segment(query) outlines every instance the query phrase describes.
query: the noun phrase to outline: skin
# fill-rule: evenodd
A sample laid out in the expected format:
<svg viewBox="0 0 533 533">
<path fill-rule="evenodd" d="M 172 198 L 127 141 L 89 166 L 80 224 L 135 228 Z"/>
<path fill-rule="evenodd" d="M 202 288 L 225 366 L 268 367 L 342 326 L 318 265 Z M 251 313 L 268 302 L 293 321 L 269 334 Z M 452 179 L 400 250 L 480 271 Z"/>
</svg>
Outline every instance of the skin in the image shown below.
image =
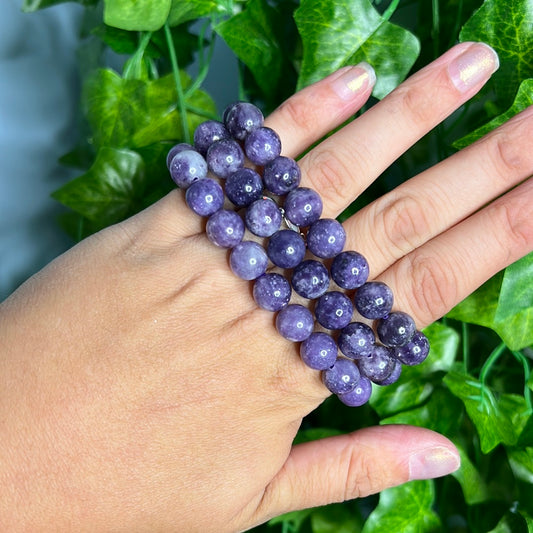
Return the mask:
<svg viewBox="0 0 533 533">
<path fill-rule="evenodd" d="M 245 530 L 284 512 L 373 494 L 421 475 L 412 466 L 436 450 L 448 456 L 447 467 L 426 472 L 428 478 L 458 468 L 457 451 L 447 439 L 426 429 L 404 426 L 376 427 L 292 447 L 292 441 L 303 418 L 329 396 L 316 371 L 306 368 L 298 356 L 298 347 L 276 334 L 272 313 L 258 309 L 251 296 L 251 285 L 236 278 L 228 268 L 227 251 L 212 246 L 204 235 L 203 222 L 189 211 L 178 189 L 143 212 L 80 243 L 28 281 L 0 306 L 0 441 L 0 529 L 7 531 L 131 531 L 228 532 Z M 500 269 L 533 250 L 533 154 L 528 145 L 533 133 L 533 114 L 530 108 L 474 145 L 423 172 L 354 215 L 345 225 L 349 237 L 346 248 L 361 251 L 372 265 L 371 277 L 385 281 L 394 290 L 397 307 L 413 315 L 419 329 L 433 322 Z M 449 64 L 472 43 L 462 43 L 419 72 L 374 107 L 310 151 L 301 161 L 303 184 L 319 190 L 325 203 L 324 216 L 335 216 L 405 150 L 481 88 L 488 75 L 461 92 L 449 80 Z M 369 98 L 371 86 L 363 87 L 349 98 L 340 98 L 333 88 L 343 70 L 294 95 L 265 121 L 281 135 L 285 155 L 294 157 L 351 115 Z"/>
</svg>

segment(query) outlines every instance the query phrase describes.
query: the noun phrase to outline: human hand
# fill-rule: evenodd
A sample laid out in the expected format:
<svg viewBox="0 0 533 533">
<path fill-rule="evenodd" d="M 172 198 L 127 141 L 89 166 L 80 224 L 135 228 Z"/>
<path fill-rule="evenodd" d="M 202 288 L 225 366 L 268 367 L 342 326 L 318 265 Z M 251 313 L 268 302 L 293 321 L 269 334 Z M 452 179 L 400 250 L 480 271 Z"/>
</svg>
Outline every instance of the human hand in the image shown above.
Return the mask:
<svg viewBox="0 0 533 533">
<path fill-rule="evenodd" d="M 415 478 L 444 475 L 459 465 L 453 445 L 443 437 L 419 427 L 384 426 L 290 447 L 301 420 L 329 395 L 317 373 L 301 363 L 296 346 L 276 334 L 271 313 L 257 308 L 246 282 L 235 278 L 227 266 L 227 251 L 213 247 L 205 237 L 202 221 L 188 210 L 180 191 L 174 191 L 149 209 L 80 243 L 30 280 L 0 307 L 1 375 L 0 433 L 4 452 L 0 458 L 0 523 L 5 530 L 146 531 L 222 532 L 243 530 L 287 511 L 370 494 Z M 531 108 L 483 140 L 417 176 L 354 215 L 345 224 L 348 236 L 346 248 L 360 251 L 370 261 L 371 277 L 385 281 L 394 291 L 398 308 L 410 313 L 421 328 L 437 319 L 494 273 L 533 249 L 532 183 L 533 157 L 526 147 L 533 124 Z M 398 156 L 477 91 L 495 67 L 488 49 L 464 42 L 402 84 L 395 92 L 301 158 L 303 183 L 322 193 L 325 216 L 336 216 Z M 372 84 L 345 86 L 359 71 L 341 71 L 295 95 L 266 120 L 281 136 L 285 155 L 294 156 L 353 114 L 368 99 Z M 477 64 L 486 66 L 484 73 L 470 67 L 458 88 L 451 83 L 452 61 L 468 49 L 477 52 Z"/>
</svg>

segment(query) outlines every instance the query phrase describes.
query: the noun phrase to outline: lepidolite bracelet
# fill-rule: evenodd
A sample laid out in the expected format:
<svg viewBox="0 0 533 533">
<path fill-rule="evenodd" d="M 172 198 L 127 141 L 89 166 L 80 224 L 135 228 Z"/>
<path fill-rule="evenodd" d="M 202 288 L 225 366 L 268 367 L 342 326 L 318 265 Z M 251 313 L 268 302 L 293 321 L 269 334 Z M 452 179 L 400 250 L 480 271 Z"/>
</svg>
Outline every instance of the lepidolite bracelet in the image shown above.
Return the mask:
<svg viewBox="0 0 533 533">
<path fill-rule="evenodd" d="M 281 155 L 281 138 L 271 129 L 263 125 L 263 113 L 251 103 L 237 102 L 225 109 L 222 121 L 209 120 L 199 125 L 194 134 L 194 145 L 182 143 L 176 145 L 168 152 L 167 165 L 174 183 L 185 191 L 186 204 L 197 214 L 207 218 L 206 231 L 208 239 L 218 246 L 230 250 L 229 261 L 231 270 L 242 279 L 253 281 L 253 298 L 260 307 L 276 314 L 275 322 L 278 332 L 286 339 L 300 343 L 300 356 L 306 365 L 322 372 L 322 380 L 326 387 L 346 405 L 359 406 L 367 402 L 372 392 L 372 384 L 387 385 L 398 380 L 403 364 L 411 366 L 423 362 L 429 353 L 429 342 L 423 333 L 417 330 L 413 318 L 401 311 L 393 311 L 393 292 L 384 282 L 368 281 L 369 269 L 366 259 L 357 251 L 344 251 L 346 236 L 343 226 L 336 219 L 322 218 L 322 200 L 316 191 L 300 185 L 301 173 L 296 160 Z"/>
</svg>

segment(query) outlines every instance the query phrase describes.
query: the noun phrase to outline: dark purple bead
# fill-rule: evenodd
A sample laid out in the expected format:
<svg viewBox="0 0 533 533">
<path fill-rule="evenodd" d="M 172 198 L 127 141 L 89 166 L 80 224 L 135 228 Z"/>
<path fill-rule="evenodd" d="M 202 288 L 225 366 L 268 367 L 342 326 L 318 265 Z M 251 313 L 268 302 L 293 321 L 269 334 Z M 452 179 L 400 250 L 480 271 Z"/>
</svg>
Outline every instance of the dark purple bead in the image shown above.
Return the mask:
<svg viewBox="0 0 533 533">
<path fill-rule="evenodd" d="M 354 303 L 357 310 L 363 317 L 370 319 L 376 319 L 386 317 L 391 311 L 393 303 L 393 295 L 392 291 L 385 283 L 376 281 L 367 282 L 357 289 L 354 298 Z"/>
<path fill-rule="evenodd" d="M 230 133 L 228 132 L 223 123 L 213 120 L 209 120 L 200 124 L 196 129 L 194 133 L 194 146 L 201 154 L 205 155 L 212 144 L 217 141 L 224 139 L 230 139 L 231 137 Z"/>
<path fill-rule="evenodd" d="M 226 128 L 235 139 L 240 140 L 244 140 L 247 135 L 263 125 L 264 118 L 263 114 L 259 108 L 252 104 L 247 102 L 237 102 L 228 107 L 224 113 L 224 121 Z"/>
<path fill-rule="evenodd" d="M 361 375 L 359 380 L 357 384 L 353 390 L 347 393 L 337 395 L 340 401 L 346 405 L 352 407 L 358 407 L 363 405 L 367 403 L 371 396 L 372 392 L 372 382 L 366 377 Z"/>
<path fill-rule="evenodd" d="M 317 320 L 324 328 L 332 330 L 345 328 L 350 323 L 353 312 L 353 305 L 348 297 L 344 293 L 337 291 L 330 291 L 321 296 L 317 301 L 315 308 L 315 315 Z"/>
<path fill-rule="evenodd" d="M 191 144 L 182 142 L 175 145 L 168 151 L 166 159 L 166 164 L 168 169 L 170 170 L 170 164 L 174 156 L 183 151 L 188 150 L 194 150 L 194 148 Z"/>
<path fill-rule="evenodd" d="M 279 311 L 276 316 L 276 327 L 281 336 L 289 340 L 296 342 L 301 342 L 308 338 L 312 333 L 314 326 L 314 321 L 312 313 L 305 307 L 299 304 L 289 304 Z"/>
<path fill-rule="evenodd" d="M 343 226 L 337 221 L 333 219 L 324 218 L 316 221 L 310 226 L 307 235 L 307 245 L 310 251 L 319 258 L 330 258 L 335 256 L 341 252 L 344 247 L 346 236 Z"/>
<path fill-rule="evenodd" d="M 253 288 L 253 296 L 258 306 L 269 311 L 278 311 L 284 307 L 289 303 L 291 295 L 291 286 L 287 279 L 281 275 L 276 273 L 269 273 L 261 276 L 255 280 Z"/>
<path fill-rule="evenodd" d="M 401 375 L 402 369 L 402 363 L 396 359 L 394 359 L 394 367 L 389 376 L 382 380 L 376 380 L 375 383 L 382 386 L 390 385 L 398 381 Z"/>
<path fill-rule="evenodd" d="M 323 205 L 320 195 L 315 191 L 311 189 L 303 187 L 298 187 L 287 194 L 284 206 L 285 214 L 286 218 L 299 227 L 307 227 L 319 219 L 322 213 Z"/>
<path fill-rule="evenodd" d="M 263 185 L 261 177 L 257 172 L 249 168 L 242 168 L 227 177 L 225 184 L 225 192 L 229 200 L 238 207 L 245 207 L 262 197 Z"/>
<path fill-rule="evenodd" d="M 373 351 L 375 340 L 375 335 L 372 329 L 366 324 L 359 322 L 352 322 L 341 330 L 337 341 L 339 348 L 344 355 L 353 359 L 358 359 L 369 356 Z"/>
<path fill-rule="evenodd" d="M 255 235 L 262 237 L 269 237 L 279 230 L 282 220 L 282 216 L 278 206 L 271 198 L 263 197 L 250 204 L 246 210 L 245 217 L 245 224 L 249 231 Z"/>
<path fill-rule="evenodd" d="M 257 165 L 263 166 L 281 154 L 281 142 L 277 133 L 272 129 L 263 126 L 254 130 L 246 137 L 244 146 L 246 155 L 251 162 Z"/>
<path fill-rule="evenodd" d="M 253 280 L 264 274 L 268 265 L 268 258 L 262 246 L 253 241 L 242 241 L 233 248 L 230 254 L 230 267 L 234 274 L 243 279 L 248 280 Z"/>
<path fill-rule="evenodd" d="M 219 177 L 225 179 L 244 166 L 244 154 L 241 147 L 236 140 L 228 139 L 223 139 L 212 144 L 209 148 L 206 155 L 206 159 L 209 170 Z"/>
<path fill-rule="evenodd" d="M 389 347 L 403 346 L 407 344 L 412 338 L 416 331 L 416 326 L 412 317 L 404 312 L 398 311 L 396 312 L 392 312 L 385 318 L 379 320 L 376 328 L 378 336 L 382 343 Z"/>
<path fill-rule="evenodd" d="M 266 189 L 274 194 L 282 196 L 299 186 L 301 175 L 301 171 L 296 161 L 288 157 L 283 156 L 279 156 L 269 162 L 264 166 L 263 178 Z"/>
<path fill-rule="evenodd" d="M 272 235 L 267 246 L 267 255 L 273 264 L 281 268 L 294 268 L 303 260 L 306 251 L 304 239 L 297 233 L 291 230 L 280 230 Z"/>
<path fill-rule="evenodd" d="M 178 187 L 186 189 L 188 187 L 194 182 L 206 177 L 208 168 L 206 161 L 201 154 L 194 150 L 183 150 L 174 156 L 170 163 L 170 174 L 172 179 Z"/>
<path fill-rule="evenodd" d="M 327 268 L 321 263 L 315 260 L 307 260 L 302 262 L 294 268 L 291 280 L 292 286 L 296 293 L 305 298 L 314 299 L 322 295 L 328 290 L 330 281 Z"/>
<path fill-rule="evenodd" d="M 313 332 L 300 346 L 300 356 L 306 365 L 316 370 L 325 370 L 331 367 L 336 361 L 338 350 L 334 339 L 329 335 L 323 332 Z"/>
<path fill-rule="evenodd" d="M 375 345 L 373 351 L 369 356 L 359 359 L 357 362 L 361 375 L 368 377 L 373 382 L 382 381 L 389 377 L 395 367 L 395 360 L 390 349 L 381 345 Z"/>
<path fill-rule="evenodd" d="M 422 332 L 416 331 L 410 341 L 405 345 L 394 348 L 393 353 L 396 358 L 402 363 L 409 366 L 417 365 L 423 362 L 429 354 L 430 346 L 428 339 Z"/>
<path fill-rule="evenodd" d="M 335 256 L 330 268 L 331 276 L 337 285 L 344 289 L 354 289 L 359 287 L 367 281 L 369 273 L 369 266 L 367 260 L 360 253 L 353 251 L 344 251 Z"/>
<path fill-rule="evenodd" d="M 243 238 L 245 230 L 244 223 L 240 215 L 234 211 L 221 209 L 209 217 L 206 226 L 206 232 L 207 236 L 212 243 L 223 248 L 232 248 L 241 242 Z"/>
<path fill-rule="evenodd" d="M 195 213 L 201 216 L 207 216 L 211 215 L 223 207 L 224 201 L 224 192 L 221 186 L 214 180 L 210 178 L 206 178 L 195 182 L 189 186 L 185 194 L 186 203 Z"/>
<path fill-rule="evenodd" d="M 338 358 L 332 367 L 322 372 L 322 380 L 327 389 L 334 394 L 345 394 L 353 390 L 359 382 L 360 377 L 360 373 L 353 361 L 341 358 Z"/>
</svg>

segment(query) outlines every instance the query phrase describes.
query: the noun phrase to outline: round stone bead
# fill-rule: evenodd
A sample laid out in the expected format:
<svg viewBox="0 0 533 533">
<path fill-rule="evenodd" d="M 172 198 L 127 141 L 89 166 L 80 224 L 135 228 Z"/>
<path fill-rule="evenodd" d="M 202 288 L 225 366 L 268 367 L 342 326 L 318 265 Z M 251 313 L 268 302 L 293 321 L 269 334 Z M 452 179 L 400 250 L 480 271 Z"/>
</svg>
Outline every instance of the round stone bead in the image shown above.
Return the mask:
<svg viewBox="0 0 533 533">
<path fill-rule="evenodd" d="M 178 187 L 185 189 L 191 185 L 195 181 L 205 178 L 207 174 L 208 166 L 203 156 L 194 150 L 183 150 L 174 156 L 170 163 L 169 171 L 172 179 Z"/>
<path fill-rule="evenodd" d="M 195 182 L 189 186 L 185 194 L 186 203 L 195 213 L 201 216 L 207 216 L 211 215 L 223 207 L 224 201 L 224 192 L 221 186 L 214 180 L 210 178 L 206 178 Z"/>
<path fill-rule="evenodd" d="M 234 274 L 245 280 L 252 280 L 257 278 L 265 273 L 268 263 L 268 258 L 262 246 L 253 241 L 242 241 L 231 250 L 230 257 L 230 267 Z"/>
<path fill-rule="evenodd" d="M 322 374 L 322 381 L 329 391 L 336 395 L 345 394 L 353 390 L 360 380 L 360 373 L 353 361 L 341 358 L 338 358 L 332 367 L 326 370 Z"/>
<path fill-rule="evenodd" d="M 384 345 L 391 347 L 404 346 L 411 340 L 416 331 L 416 326 L 414 321 L 411 316 L 404 312 L 399 311 L 395 312 L 391 312 L 386 318 L 383 318 L 378 321 L 376 330 L 379 338 Z"/>
<path fill-rule="evenodd" d="M 242 149 L 238 142 L 232 139 L 224 139 L 219 141 L 214 142 L 209 148 L 206 155 L 206 159 L 209 170 L 219 177 L 225 179 L 244 166 L 244 154 Z"/>
<path fill-rule="evenodd" d="M 376 319 L 386 317 L 391 311 L 393 303 L 393 295 L 392 291 L 385 283 L 377 281 L 367 282 L 357 289 L 354 298 L 354 303 L 357 310 L 363 317 L 370 319 Z"/>
<path fill-rule="evenodd" d="M 327 268 L 321 263 L 315 260 L 305 260 L 295 267 L 292 273 L 291 282 L 295 292 L 304 298 L 313 299 L 320 297 L 328 290 L 330 281 Z"/>
<path fill-rule="evenodd" d="M 272 235 L 267 246 L 267 255 L 273 264 L 281 268 L 294 268 L 303 260 L 306 251 L 304 239 L 297 233 L 291 230 L 280 230 Z"/>
<path fill-rule="evenodd" d="M 250 204 L 246 210 L 245 215 L 245 224 L 249 231 L 255 235 L 262 237 L 270 237 L 280 228 L 282 219 L 281 213 L 276 203 L 271 198 L 263 197 Z"/>
<path fill-rule="evenodd" d="M 323 332 L 313 332 L 300 346 L 300 356 L 306 365 L 316 370 L 325 370 L 331 367 L 336 361 L 338 350 L 335 340 L 329 335 Z"/>
<path fill-rule="evenodd" d="M 308 338 L 312 333 L 314 326 L 314 321 L 312 313 L 305 307 L 299 304 L 289 304 L 279 311 L 276 316 L 276 327 L 279 333 L 286 339 L 296 342 L 301 342 Z"/>
<path fill-rule="evenodd" d="M 422 332 L 416 331 L 410 341 L 405 345 L 394 348 L 393 353 L 396 358 L 402 363 L 409 366 L 417 365 L 423 362 L 429 354 L 430 346 L 428 339 Z"/>
<path fill-rule="evenodd" d="M 245 230 L 244 223 L 240 215 L 234 211 L 221 209 L 209 217 L 206 226 L 206 233 L 209 240 L 216 245 L 223 248 L 232 248 L 241 242 L 243 238 Z"/>
<path fill-rule="evenodd" d="M 213 120 L 209 120 L 200 124 L 195 130 L 193 138 L 194 146 L 201 154 L 205 155 L 212 144 L 217 141 L 224 139 L 230 139 L 231 135 L 227 130 L 223 123 Z"/>
<path fill-rule="evenodd" d="M 369 356 L 359 359 L 357 363 L 361 374 L 365 376 L 373 382 L 381 382 L 390 376 L 395 366 L 395 360 L 390 349 L 381 345 L 375 345 L 373 351 Z"/>
<path fill-rule="evenodd" d="M 237 207 L 246 207 L 256 200 L 261 198 L 263 190 L 263 183 L 260 175 L 255 171 L 249 168 L 241 168 L 226 178 L 225 186 L 225 193 L 229 200 Z"/>
<path fill-rule="evenodd" d="M 301 171 L 296 161 L 288 157 L 282 156 L 278 156 L 266 164 L 264 168 L 263 177 L 265 188 L 274 194 L 282 196 L 299 186 L 301 178 Z"/>
<path fill-rule="evenodd" d="M 402 369 L 402 363 L 396 359 L 393 358 L 394 362 L 394 366 L 392 371 L 389 376 L 382 380 L 376 380 L 375 383 L 382 386 L 390 385 L 398 381 L 401 375 Z"/>
<path fill-rule="evenodd" d="M 350 323 L 353 312 L 353 305 L 348 297 L 344 293 L 337 291 L 329 291 L 322 295 L 317 301 L 315 308 L 315 315 L 318 323 L 325 328 L 330 330 L 341 329 L 345 327 Z"/>
<path fill-rule="evenodd" d="M 319 258 L 330 258 L 335 256 L 343 250 L 346 239 L 345 231 L 342 225 L 337 221 L 333 219 L 324 218 L 316 221 L 309 227 L 307 238 L 307 245 L 310 251 Z"/>
<path fill-rule="evenodd" d="M 253 287 L 253 297 L 259 307 L 269 311 L 278 311 L 284 307 L 289 303 L 291 295 L 291 286 L 287 279 L 281 275 L 276 273 L 269 273 L 261 276 L 255 280 Z"/>
<path fill-rule="evenodd" d="M 364 357 L 368 357 L 372 352 L 375 344 L 375 335 L 371 327 L 361 322 L 351 322 L 341 330 L 337 340 L 339 348 L 344 355 L 353 359 L 360 359 Z"/>
<path fill-rule="evenodd" d="M 259 108 L 252 104 L 247 102 L 237 102 L 227 107 L 224 113 L 224 121 L 226 128 L 234 138 L 242 141 L 250 133 L 263 125 L 264 118 L 263 114 Z"/>
<path fill-rule="evenodd" d="M 174 156 L 181 152 L 185 150 L 194 150 L 194 148 L 191 144 L 182 142 L 175 145 L 168 151 L 166 159 L 166 164 L 168 169 L 170 170 L 170 164 Z"/>
<path fill-rule="evenodd" d="M 363 405 L 367 403 L 371 396 L 372 392 L 372 382 L 366 377 L 361 375 L 359 380 L 353 390 L 347 393 L 343 394 L 338 394 L 337 396 L 341 402 L 348 406 L 353 407 L 358 407 Z"/>
<path fill-rule="evenodd" d="M 319 219 L 322 213 L 323 205 L 320 195 L 312 189 L 303 187 L 298 187 L 288 193 L 284 205 L 285 215 L 290 222 L 300 227 L 307 227 Z"/>
<path fill-rule="evenodd" d="M 359 287 L 367 281 L 369 274 L 369 266 L 367 260 L 360 253 L 353 251 L 344 251 L 335 256 L 331 265 L 330 270 L 332 278 L 338 286 L 344 289 L 354 289 Z"/>
<path fill-rule="evenodd" d="M 264 126 L 254 130 L 248 135 L 246 137 L 244 145 L 245 153 L 249 160 L 256 165 L 263 166 L 281 154 L 281 141 L 277 133 L 270 128 Z"/>
</svg>

